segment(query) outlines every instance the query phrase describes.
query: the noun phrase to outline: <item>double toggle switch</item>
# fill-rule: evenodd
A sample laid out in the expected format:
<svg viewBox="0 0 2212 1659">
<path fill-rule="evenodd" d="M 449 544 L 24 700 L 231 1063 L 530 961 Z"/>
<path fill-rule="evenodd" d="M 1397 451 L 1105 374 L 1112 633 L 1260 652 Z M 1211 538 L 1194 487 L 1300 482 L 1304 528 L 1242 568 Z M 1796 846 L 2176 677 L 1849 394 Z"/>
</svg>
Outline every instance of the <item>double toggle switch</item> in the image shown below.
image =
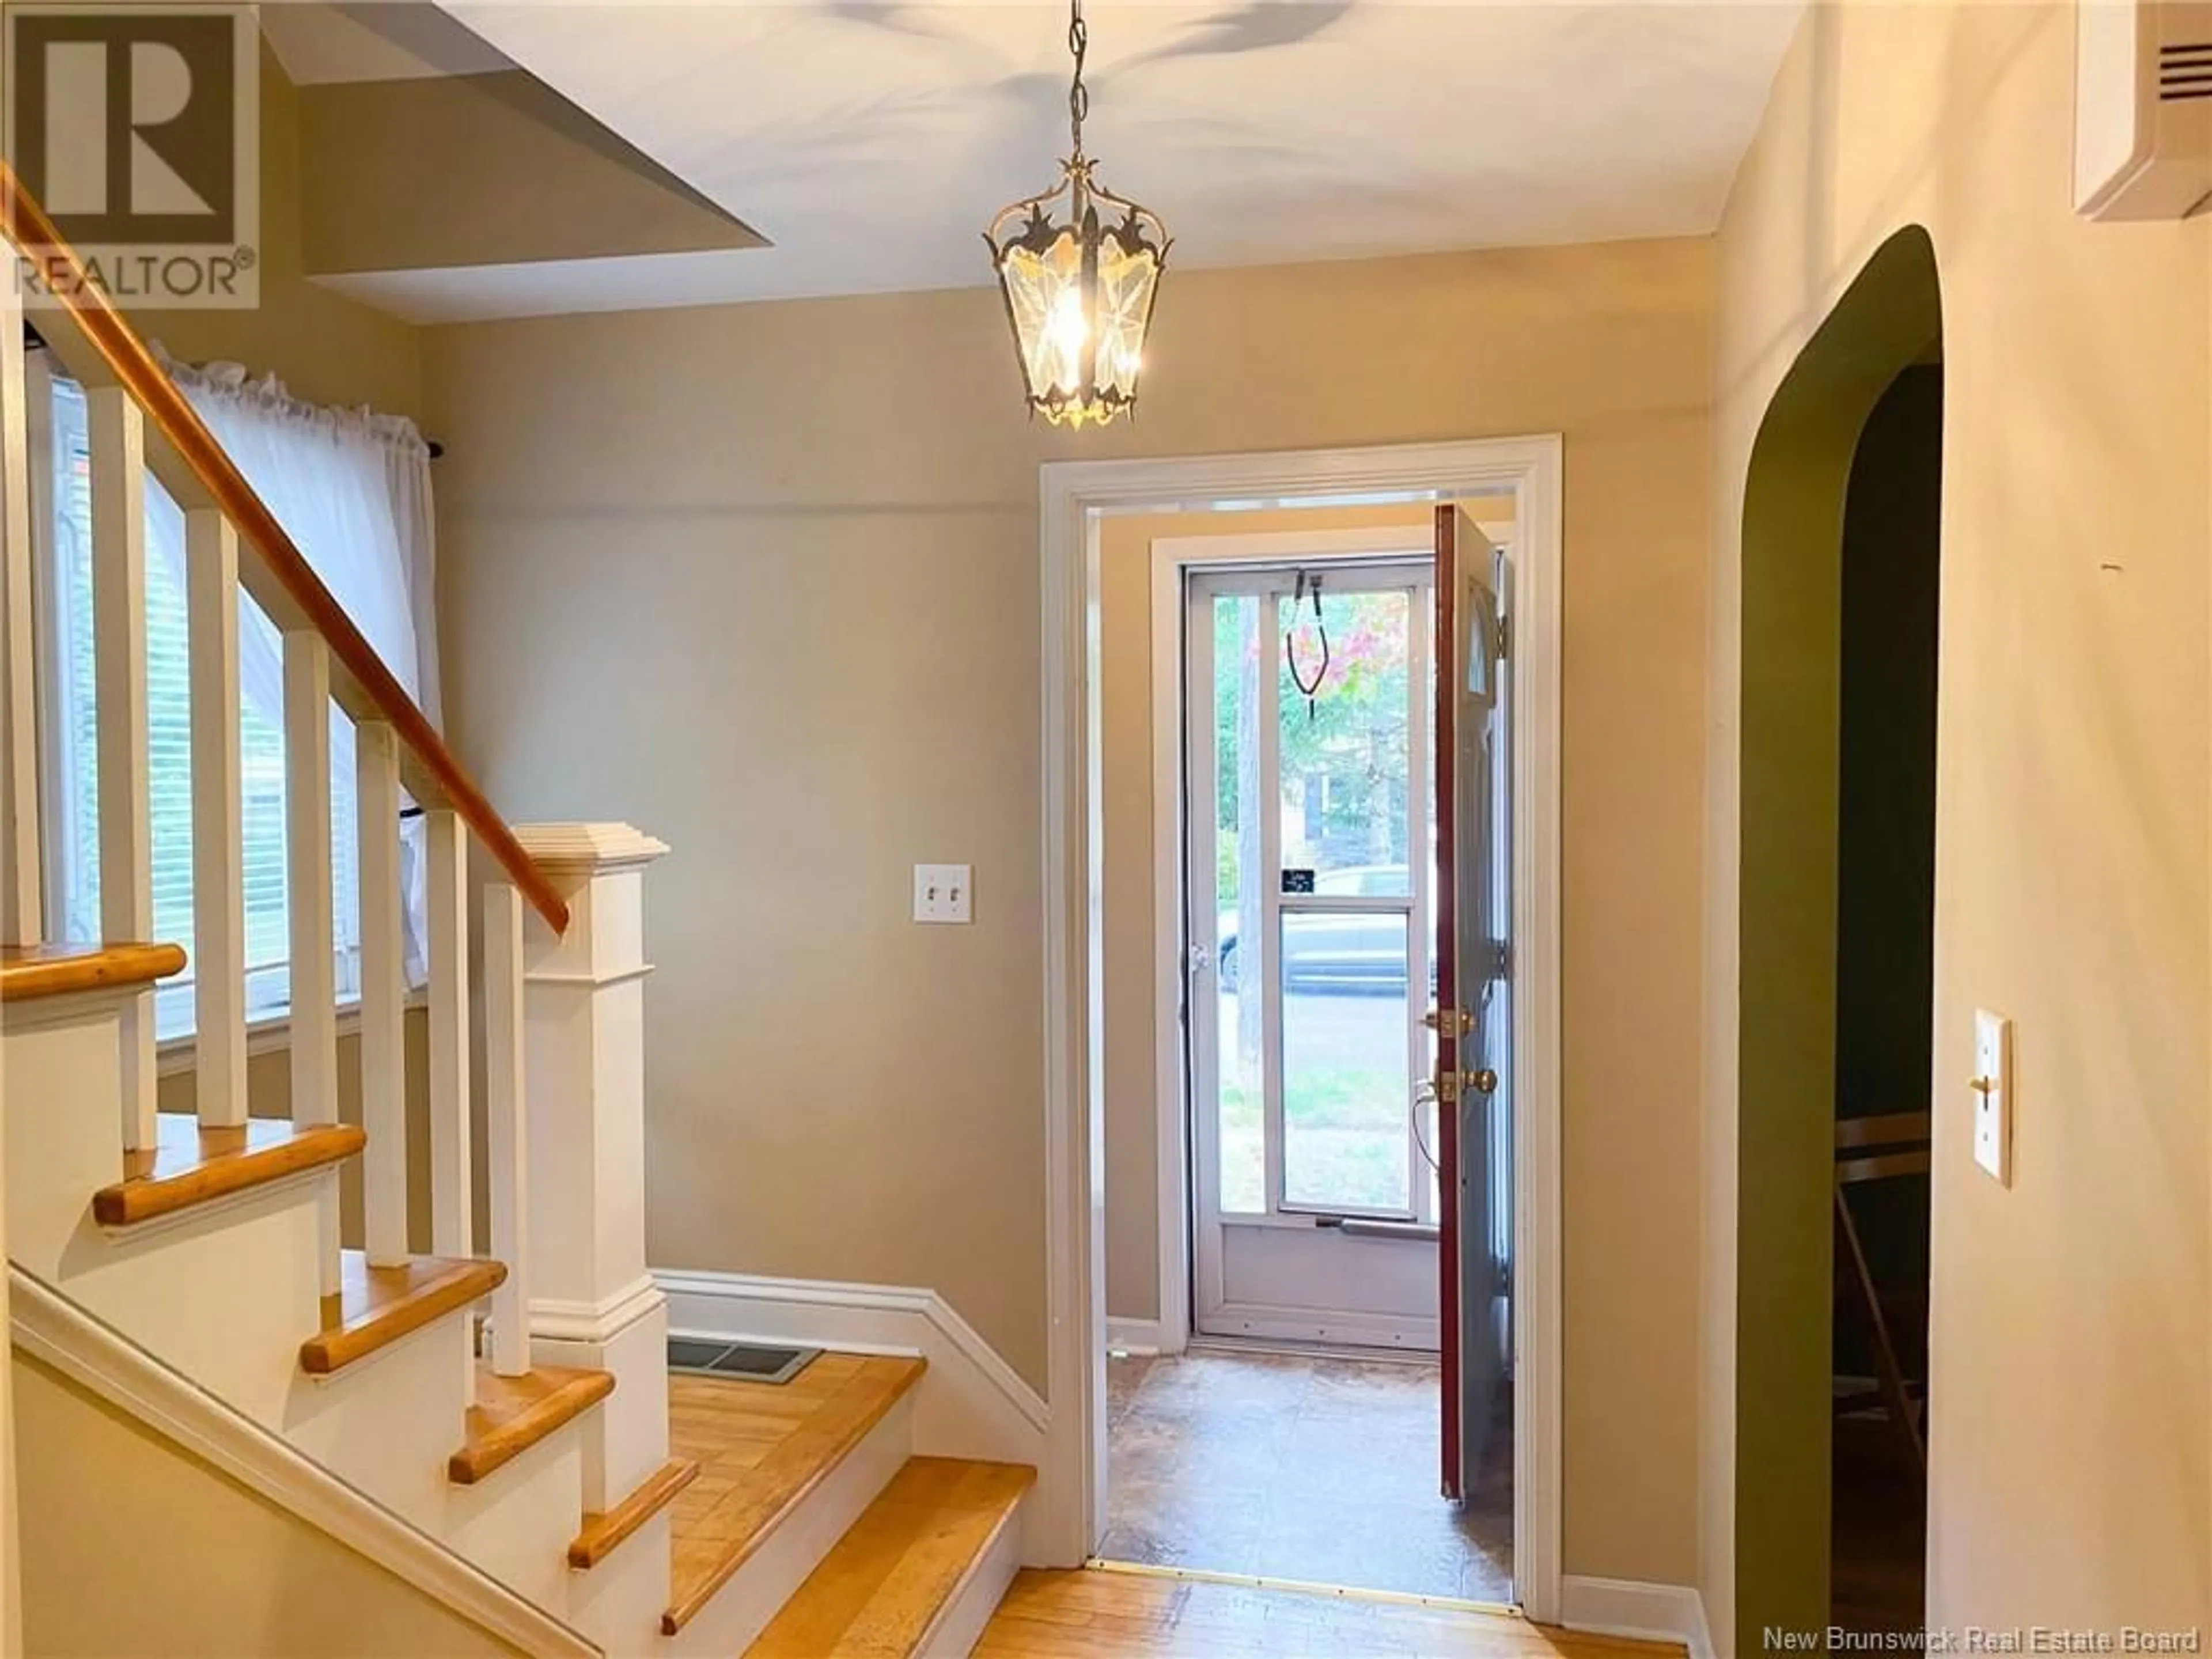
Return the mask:
<svg viewBox="0 0 2212 1659">
<path fill-rule="evenodd" d="M 2004 1186 L 2010 1186 L 2011 1112 L 2013 1090 L 2010 1021 L 2002 1016 L 1984 1009 L 1976 1012 L 1974 1069 L 1969 1085 L 1973 1095 L 1973 1150 L 1976 1164 Z"/>
</svg>

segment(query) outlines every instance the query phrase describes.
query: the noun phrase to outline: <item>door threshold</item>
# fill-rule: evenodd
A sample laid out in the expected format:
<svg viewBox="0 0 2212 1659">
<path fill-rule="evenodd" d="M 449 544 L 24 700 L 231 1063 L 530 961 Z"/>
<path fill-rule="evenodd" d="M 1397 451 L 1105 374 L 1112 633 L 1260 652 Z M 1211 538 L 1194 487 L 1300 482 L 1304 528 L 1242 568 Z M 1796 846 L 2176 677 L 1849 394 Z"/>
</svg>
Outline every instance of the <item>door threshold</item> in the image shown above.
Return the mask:
<svg viewBox="0 0 2212 1659">
<path fill-rule="evenodd" d="M 1193 1334 L 1187 1345 L 1186 1352 L 1231 1355 L 1265 1354 L 1413 1365 L 1438 1364 L 1439 1353 L 1434 1349 L 1373 1346 L 1269 1337 Z"/>
<path fill-rule="evenodd" d="M 1257 1589 L 1328 1596 L 1341 1600 L 1423 1607 L 1525 1620 L 1522 1608 L 1515 1604 L 1318 1583 L 1227 1571 L 1093 1558 L 1085 1563 L 1085 1570 L 1131 1576 L 1156 1577 Z"/>
</svg>

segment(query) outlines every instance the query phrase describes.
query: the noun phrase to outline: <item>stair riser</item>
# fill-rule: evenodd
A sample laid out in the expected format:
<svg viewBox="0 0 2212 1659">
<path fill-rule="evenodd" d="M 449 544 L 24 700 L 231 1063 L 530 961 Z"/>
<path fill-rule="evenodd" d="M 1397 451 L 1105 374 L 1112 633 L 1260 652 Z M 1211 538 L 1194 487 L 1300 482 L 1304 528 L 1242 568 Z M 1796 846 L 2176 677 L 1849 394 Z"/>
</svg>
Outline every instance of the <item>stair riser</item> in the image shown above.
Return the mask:
<svg viewBox="0 0 2212 1659">
<path fill-rule="evenodd" d="M 120 1038 L 112 998 L 72 998 L 59 1003 L 30 1005 L 40 1018 L 30 1019 L 21 1011 L 8 1011 L 0 1042 L 0 1066 L 6 1077 L 7 1243 L 9 1257 L 44 1279 L 70 1270 L 64 1260 L 71 1246 L 100 1237 L 89 1210 L 93 1192 L 116 1181 L 123 1170 Z"/>
<path fill-rule="evenodd" d="M 258 1422 L 280 1427 L 294 1405 L 298 1334 L 317 1324 L 319 1288 L 316 1268 L 319 1205 L 336 1192 L 336 1171 L 319 1169 L 131 1229 L 102 1229 L 91 1218 L 91 1194 L 115 1180 L 122 1167 L 118 1036 L 112 999 L 85 998 L 35 1006 L 46 1018 L 27 1022 L 10 1015 L 0 1053 L 6 1076 L 7 1249 L 12 1259 Z"/>
<path fill-rule="evenodd" d="M 445 1536 L 449 1487 L 446 1462 L 461 1439 L 473 1372 L 466 1311 L 450 1313 L 326 1378 L 313 1378 L 299 1370 L 297 1334 L 289 1346 L 295 1383 L 293 1407 L 281 1429 L 300 1449 L 403 1516 L 435 1535 Z"/>
<path fill-rule="evenodd" d="M 558 1615 L 571 1598 L 564 1553 L 582 1509 L 586 1428 L 596 1433 L 596 1411 L 566 1426 L 472 1489 L 447 1480 L 446 1462 L 460 1441 L 474 1378 L 468 1310 L 454 1311 L 326 1378 L 309 1377 L 300 1367 L 301 1339 L 321 1325 L 322 1210 L 337 1203 L 339 1170 L 319 1168 L 127 1228 L 100 1228 L 91 1217 L 90 1195 L 115 1181 L 123 1166 L 119 1033 L 113 996 L 80 996 L 9 1010 L 0 1051 L 6 1074 L 7 1246 L 16 1261 L 228 1404 L 285 1437 L 345 1480 Z M 664 1540 L 656 1585 L 634 1592 L 638 1628 L 653 1629 L 668 1584 Z"/>
<path fill-rule="evenodd" d="M 921 1659 L 968 1659 L 1022 1565 L 1024 1525 L 1033 1498 L 1026 1496 L 927 1633 L 921 1650 Z"/>
<path fill-rule="evenodd" d="M 447 1462 L 460 1438 L 476 1364 L 469 1349 L 471 1309 L 448 1314 L 324 1380 L 299 1376 L 298 1408 L 283 1431 L 301 1449 L 556 1616 L 566 1618 L 574 1577 L 566 1568 L 565 1552 L 580 1510 L 586 1443 L 599 1407 L 561 1426 L 473 1486 L 458 1486 L 447 1477 Z M 666 1584 L 665 1556 L 659 1582 L 663 1595 Z"/>
<path fill-rule="evenodd" d="M 583 1434 L 587 1417 L 565 1425 L 472 1487 L 449 1486 L 445 1492 L 441 1523 L 434 1529 L 450 1546 L 509 1587 L 564 1620 L 571 1620 L 569 1603 L 576 1577 L 567 1567 L 565 1552 L 580 1510 L 584 1463 Z"/>
<path fill-rule="evenodd" d="M 669 1432 L 665 1308 L 658 1304 L 602 1342 L 536 1338 L 532 1345 L 534 1364 L 604 1369 L 617 1379 L 614 1392 L 574 1425 L 581 1444 L 581 1498 L 577 1512 L 603 1512 L 619 1503 L 667 1462 Z M 664 1509 L 588 1571 L 566 1571 L 566 1618 L 615 1656 L 658 1654 L 669 1650 L 658 1632 L 671 1586 L 672 1514 Z"/>
<path fill-rule="evenodd" d="M 723 1659 L 743 1653 L 911 1455 L 914 1395 L 910 1392 L 897 1401 L 831 1472 L 813 1487 L 706 1607 L 659 1650 L 684 1659 Z"/>
<path fill-rule="evenodd" d="M 611 1659 L 628 1659 L 628 1656 L 665 1655 L 684 1650 L 681 1639 L 672 1643 L 659 1635 L 661 1616 L 668 1602 L 672 1555 L 672 1515 L 666 1510 L 647 1522 L 609 1557 L 587 1571 L 568 1571 L 566 1612 L 562 1616 L 604 1648 Z"/>
</svg>

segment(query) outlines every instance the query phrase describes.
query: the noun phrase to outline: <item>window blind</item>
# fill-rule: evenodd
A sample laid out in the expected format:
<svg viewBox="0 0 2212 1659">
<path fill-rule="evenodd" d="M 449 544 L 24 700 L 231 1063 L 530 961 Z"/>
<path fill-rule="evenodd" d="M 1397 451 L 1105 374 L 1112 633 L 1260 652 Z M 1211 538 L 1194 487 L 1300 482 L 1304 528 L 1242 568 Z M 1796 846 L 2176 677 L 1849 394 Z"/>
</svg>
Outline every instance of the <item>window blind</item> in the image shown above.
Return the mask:
<svg viewBox="0 0 2212 1659">
<path fill-rule="evenodd" d="M 52 878 L 64 939 L 91 943 L 100 938 L 98 777 L 89 449 L 82 389 L 57 378 L 53 392 L 55 516 L 46 696 L 56 702 L 46 728 L 56 750 L 47 766 L 56 799 L 51 822 Z M 193 925 L 189 615 L 183 577 L 182 514 L 151 473 L 147 474 L 147 670 L 155 938 L 191 945 Z M 289 886 L 285 840 L 286 775 L 282 731 L 272 715 L 242 699 L 240 714 L 244 891 L 249 1019 L 281 1014 L 289 1005 Z M 333 703 L 331 807 L 337 982 L 342 1000 L 358 996 L 360 939 L 357 835 L 351 725 Z M 156 1032 L 165 1039 L 193 1031 L 193 968 L 156 989 Z M 270 627 L 252 600 L 240 593 L 240 629 Z"/>
</svg>

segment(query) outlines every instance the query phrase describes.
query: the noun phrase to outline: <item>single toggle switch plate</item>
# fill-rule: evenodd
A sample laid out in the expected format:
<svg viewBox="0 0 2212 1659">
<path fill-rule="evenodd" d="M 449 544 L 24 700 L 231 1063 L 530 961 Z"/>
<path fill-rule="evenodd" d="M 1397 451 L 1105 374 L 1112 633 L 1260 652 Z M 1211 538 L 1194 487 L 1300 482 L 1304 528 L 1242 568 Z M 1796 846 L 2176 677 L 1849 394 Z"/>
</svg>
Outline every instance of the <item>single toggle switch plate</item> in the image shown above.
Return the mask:
<svg viewBox="0 0 2212 1659">
<path fill-rule="evenodd" d="M 1976 1164 L 2007 1188 L 2011 1184 L 2011 1144 L 2013 1088 L 2010 1020 L 1990 1011 L 1978 1009 L 1975 1018 L 1975 1056 L 1971 1086 L 1973 1096 L 1973 1152 Z"/>
<path fill-rule="evenodd" d="M 972 922 L 972 867 L 966 865 L 918 865 L 915 866 L 914 920 L 920 924 L 965 924 Z"/>
</svg>

